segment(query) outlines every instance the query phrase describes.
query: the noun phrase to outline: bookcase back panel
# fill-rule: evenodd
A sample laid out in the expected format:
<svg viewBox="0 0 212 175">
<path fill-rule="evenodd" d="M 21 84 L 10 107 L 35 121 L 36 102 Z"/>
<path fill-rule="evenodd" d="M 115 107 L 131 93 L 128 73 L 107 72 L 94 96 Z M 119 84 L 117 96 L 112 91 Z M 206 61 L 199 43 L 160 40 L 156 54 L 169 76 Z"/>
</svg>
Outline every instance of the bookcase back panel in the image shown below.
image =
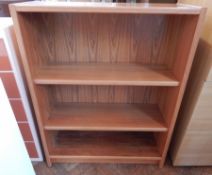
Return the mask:
<svg viewBox="0 0 212 175">
<path fill-rule="evenodd" d="M 128 157 L 132 156 L 137 158 L 146 156 L 147 157 L 153 157 L 158 160 L 160 160 L 160 157 L 153 134 L 152 132 L 144 132 L 146 133 L 138 132 L 98 132 L 92 131 L 94 132 L 65 131 L 62 130 L 58 131 L 45 132 L 49 139 L 48 144 L 50 148 L 50 152 L 54 155 L 63 155 L 76 157 L 76 155 L 85 156 L 95 156 L 97 157 L 102 156 L 109 157 L 111 156 Z"/>
<path fill-rule="evenodd" d="M 120 86 L 49 86 L 48 88 L 49 98 L 51 98 L 55 103 L 72 102 L 79 103 L 77 102 L 88 103 L 143 103 L 154 104 L 158 103 L 159 97 L 163 91 L 161 91 L 165 88 L 155 87 L 140 87 Z"/>
<path fill-rule="evenodd" d="M 21 23 L 23 30 L 26 27 L 30 30 L 23 32 L 25 41 L 28 40 L 29 48 L 28 53 L 35 65 L 39 66 L 46 65 L 62 65 L 78 63 L 95 63 L 99 62 L 108 63 L 138 63 L 150 65 L 164 65 L 170 67 L 172 65 L 179 36 L 183 17 L 185 15 L 160 15 L 116 14 L 95 14 L 53 13 L 21 13 L 22 23 Z"/>
</svg>

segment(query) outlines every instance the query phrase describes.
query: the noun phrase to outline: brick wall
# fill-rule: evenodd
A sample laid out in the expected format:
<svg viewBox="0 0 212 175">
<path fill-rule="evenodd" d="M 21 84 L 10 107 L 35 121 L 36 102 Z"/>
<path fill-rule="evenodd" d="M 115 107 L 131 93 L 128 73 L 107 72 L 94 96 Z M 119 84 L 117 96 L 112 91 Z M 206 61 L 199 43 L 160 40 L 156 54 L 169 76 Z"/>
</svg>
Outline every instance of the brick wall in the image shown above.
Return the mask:
<svg viewBox="0 0 212 175">
<path fill-rule="evenodd" d="M 11 105 L 19 127 L 23 137 L 26 147 L 31 158 L 38 158 L 38 152 L 36 149 L 35 143 L 32 134 L 25 110 L 24 109 L 23 103 L 17 86 L 15 78 L 14 73 L 10 64 L 9 58 L 7 53 L 3 39 L 0 38 L 0 77 L 2 80 L 7 94 Z"/>
</svg>

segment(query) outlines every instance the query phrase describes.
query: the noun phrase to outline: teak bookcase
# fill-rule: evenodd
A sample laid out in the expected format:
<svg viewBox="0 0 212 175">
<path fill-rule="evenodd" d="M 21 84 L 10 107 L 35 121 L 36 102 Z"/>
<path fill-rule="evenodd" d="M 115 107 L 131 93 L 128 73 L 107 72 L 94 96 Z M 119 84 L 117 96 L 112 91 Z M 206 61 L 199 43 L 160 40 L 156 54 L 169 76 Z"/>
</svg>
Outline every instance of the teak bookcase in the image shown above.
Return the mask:
<svg viewBox="0 0 212 175">
<path fill-rule="evenodd" d="M 47 162 L 50 167 L 53 162 L 106 162 L 129 163 L 154 163 L 163 166 L 172 133 L 198 41 L 201 27 L 206 10 L 200 7 L 176 4 L 169 5 L 153 4 L 79 3 L 24 2 L 11 5 L 10 8 L 21 53 L 23 65 L 34 107 Z"/>
</svg>

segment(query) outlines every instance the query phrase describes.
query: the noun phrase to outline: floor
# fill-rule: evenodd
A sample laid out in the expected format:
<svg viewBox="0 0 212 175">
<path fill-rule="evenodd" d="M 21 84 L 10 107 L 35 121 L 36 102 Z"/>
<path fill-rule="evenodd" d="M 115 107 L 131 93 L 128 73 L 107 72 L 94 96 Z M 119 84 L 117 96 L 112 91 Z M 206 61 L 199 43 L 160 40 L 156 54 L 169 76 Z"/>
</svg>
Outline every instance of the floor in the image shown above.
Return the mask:
<svg viewBox="0 0 212 175">
<path fill-rule="evenodd" d="M 185 168 L 180 167 L 176 168 L 172 167 L 170 162 L 166 163 L 165 167 L 161 169 L 157 168 L 159 167 L 154 165 L 150 165 L 120 164 L 53 164 L 52 168 L 48 168 L 45 163 L 38 163 L 34 164 L 34 168 L 36 172 L 36 175 L 212 175 L 212 167 L 183 167 Z"/>
</svg>

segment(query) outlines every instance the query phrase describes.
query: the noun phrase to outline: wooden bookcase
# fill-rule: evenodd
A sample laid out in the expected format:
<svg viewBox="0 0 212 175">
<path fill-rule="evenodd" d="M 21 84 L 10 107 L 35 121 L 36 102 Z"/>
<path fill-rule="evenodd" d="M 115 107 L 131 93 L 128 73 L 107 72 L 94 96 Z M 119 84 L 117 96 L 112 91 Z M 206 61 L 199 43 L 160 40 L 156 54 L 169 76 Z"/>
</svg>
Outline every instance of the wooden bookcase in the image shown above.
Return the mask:
<svg viewBox="0 0 212 175">
<path fill-rule="evenodd" d="M 47 162 L 50 167 L 53 162 L 105 162 L 128 163 L 154 163 L 163 166 L 167 151 L 192 62 L 205 12 L 201 7 L 176 4 L 164 5 L 160 4 L 94 3 L 72 3 L 26 2 L 11 5 L 10 8 L 21 53 L 24 68 L 34 107 Z"/>
</svg>

